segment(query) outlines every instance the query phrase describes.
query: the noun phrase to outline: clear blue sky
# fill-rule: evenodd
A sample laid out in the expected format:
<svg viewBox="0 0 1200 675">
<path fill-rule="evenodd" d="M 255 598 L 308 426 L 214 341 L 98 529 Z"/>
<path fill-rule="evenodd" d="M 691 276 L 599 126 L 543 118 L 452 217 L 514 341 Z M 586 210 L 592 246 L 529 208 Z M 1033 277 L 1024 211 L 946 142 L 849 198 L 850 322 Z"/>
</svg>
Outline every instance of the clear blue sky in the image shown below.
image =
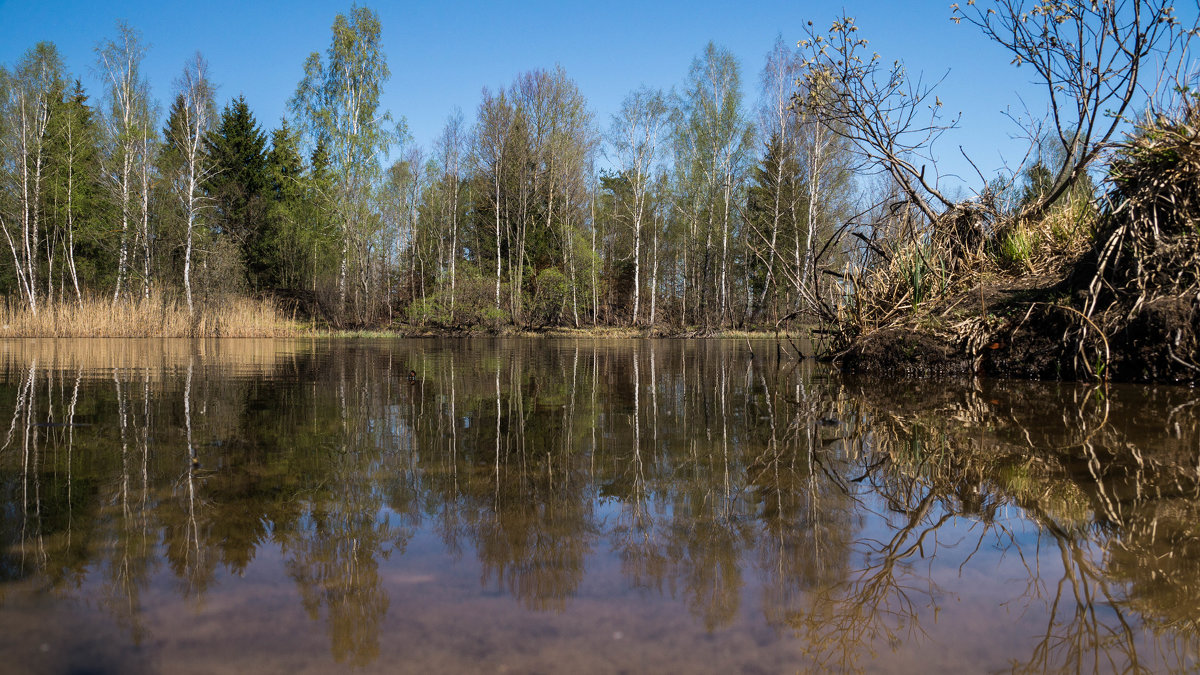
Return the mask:
<svg viewBox="0 0 1200 675">
<path fill-rule="evenodd" d="M 978 182 L 958 151 L 960 144 L 987 175 L 1022 158 L 1025 143 L 1010 140 L 1017 128 L 1002 115 L 1007 106 L 1019 106 L 1018 90 L 1033 107 L 1041 98 L 1026 80 L 1033 73 L 1008 66 L 1009 58 L 970 26 L 950 23 L 948 2 L 859 1 L 842 3 L 761 1 L 744 3 L 707 0 L 684 2 L 463 2 L 451 0 L 440 2 L 366 2 L 381 15 L 385 51 L 393 75 L 384 92 L 383 106 L 406 119 L 415 142 L 428 149 L 454 106 L 472 121 L 482 87 L 507 85 L 522 71 L 559 64 L 575 80 L 604 127 L 626 93 L 642 84 L 668 89 L 683 82 L 690 63 L 709 40 L 730 49 L 740 60 L 747 107 L 755 105 L 760 70 L 777 34 L 794 44 L 807 20 L 825 26 L 843 9 L 856 18 L 862 34 L 885 59 L 902 58 L 911 70 L 935 78 L 949 72 L 939 91 L 947 112 L 963 111 L 962 129 L 946 137 L 938 151 L 942 171 L 962 174 L 970 186 Z M 189 56 L 199 50 L 208 61 L 220 104 L 241 93 L 264 128 L 276 126 L 301 75 L 306 54 L 327 49 L 333 16 L 350 8 L 350 3 L 227 1 L 196 2 L 0 0 L 0 62 L 11 67 L 36 41 L 52 40 L 95 100 L 101 96 L 93 49 L 100 40 L 114 36 L 116 20 L 124 19 L 140 31 L 150 47 L 143 70 L 162 109 L 172 98 L 173 82 Z"/>
</svg>

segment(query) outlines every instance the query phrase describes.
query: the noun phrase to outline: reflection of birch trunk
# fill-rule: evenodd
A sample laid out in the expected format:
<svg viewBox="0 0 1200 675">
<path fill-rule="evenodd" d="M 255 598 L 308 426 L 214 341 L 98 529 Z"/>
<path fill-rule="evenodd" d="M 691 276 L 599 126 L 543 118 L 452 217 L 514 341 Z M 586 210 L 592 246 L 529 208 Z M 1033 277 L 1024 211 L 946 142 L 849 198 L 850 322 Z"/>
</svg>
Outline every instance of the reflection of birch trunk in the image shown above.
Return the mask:
<svg viewBox="0 0 1200 675">
<path fill-rule="evenodd" d="M 40 514 L 39 485 L 37 481 L 36 457 L 37 451 L 37 433 L 34 420 L 36 413 L 36 358 L 31 365 L 24 387 L 28 393 L 24 396 L 22 447 L 22 521 L 20 538 L 21 544 L 21 563 L 24 568 L 27 548 L 25 544 L 31 537 L 29 532 L 30 478 L 32 473 L 34 483 L 33 490 L 34 513 L 33 532 L 40 539 Z"/>
<path fill-rule="evenodd" d="M 574 350 L 572 366 L 571 391 L 567 415 L 567 457 L 573 456 L 574 426 L 574 421 L 576 414 L 577 371 L 578 370 L 579 352 L 577 344 Z"/>
<path fill-rule="evenodd" d="M 451 444 L 451 469 L 455 492 L 457 494 L 458 487 L 457 464 L 457 437 L 455 381 L 455 377 L 454 354 L 450 355 L 450 400 Z"/>
<path fill-rule="evenodd" d="M 722 453 L 724 484 L 724 497 L 722 501 L 722 507 L 723 515 L 729 516 L 730 501 L 732 493 L 728 446 L 728 427 L 726 397 L 728 381 L 726 365 L 724 357 L 720 357 L 720 381 L 719 388 L 720 410 L 722 426 Z"/>
<path fill-rule="evenodd" d="M 653 343 L 649 345 L 651 374 L 650 377 L 651 384 L 652 408 L 651 415 L 653 447 L 652 457 L 658 457 L 658 452 L 657 415 L 658 411 L 657 398 L 657 391 L 658 379 L 656 370 L 655 353 Z"/>
<path fill-rule="evenodd" d="M 641 454 L 640 431 L 640 375 L 638 353 L 634 351 L 634 425 L 635 431 L 634 454 L 633 458 L 635 473 L 633 495 L 634 512 L 633 517 L 633 528 L 642 531 L 644 537 L 648 538 L 645 525 L 646 512 L 645 508 L 646 494 L 644 463 Z"/>
<path fill-rule="evenodd" d="M 147 544 L 146 540 L 148 529 L 148 503 L 149 491 L 148 458 L 149 437 L 151 425 L 150 416 L 150 377 L 149 370 L 145 370 L 143 385 L 143 417 L 142 450 L 142 483 L 141 510 L 143 530 L 143 545 Z"/>
<path fill-rule="evenodd" d="M 129 530 L 131 519 L 129 488 L 128 419 L 128 402 L 124 394 L 119 368 L 113 367 L 113 378 L 118 406 L 118 422 L 121 447 L 121 475 L 119 493 L 122 514 L 121 525 L 123 531 L 120 537 L 119 558 L 113 565 L 114 581 L 128 606 L 126 610 L 131 618 L 137 614 L 135 608 L 136 602 L 137 584 L 134 578 L 135 572 L 129 544 L 132 540 L 132 535 Z"/>
<path fill-rule="evenodd" d="M 74 506 L 73 499 L 73 455 L 74 433 L 74 419 L 82 373 L 82 368 L 78 367 L 68 411 L 67 422 L 67 435 L 68 439 L 67 448 L 67 472 L 66 476 L 67 496 L 67 515 L 68 519 L 67 530 L 68 547 L 72 542 Z"/>
<path fill-rule="evenodd" d="M 782 488 L 780 468 L 781 456 L 778 439 L 777 423 L 774 402 L 774 394 L 772 389 L 768 387 L 764 372 L 760 370 L 759 375 L 759 383 L 765 393 L 764 399 L 766 404 L 769 423 L 770 435 L 766 451 L 774 485 Z M 777 536 L 776 541 L 771 542 L 777 546 L 776 559 L 777 566 L 776 572 L 781 580 L 784 576 L 785 543 L 782 528 L 775 528 Z M 783 501 L 783 489 L 774 489 L 776 513 L 781 520 L 784 512 Z"/>
<path fill-rule="evenodd" d="M 599 375 L 598 370 L 598 352 L 593 342 L 592 367 L 591 374 L 592 378 L 590 410 L 594 416 L 596 409 L 597 383 Z M 591 423 L 591 449 L 589 467 L 589 476 L 594 483 L 595 478 L 595 461 L 598 450 L 596 436 L 596 423 Z"/>
<path fill-rule="evenodd" d="M 122 465 L 120 495 L 120 500 L 122 507 L 122 512 L 127 521 L 129 517 L 128 496 L 128 477 L 129 473 L 128 462 L 127 415 L 127 405 L 123 393 L 118 369 L 114 367 L 113 376 L 118 404 L 118 419 L 120 432 Z"/>
<path fill-rule="evenodd" d="M 806 474 L 809 485 L 806 494 L 808 512 L 814 523 L 814 527 L 819 527 L 820 509 L 820 494 L 815 456 L 818 448 L 815 430 L 818 416 L 814 406 L 810 405 L 806 413 L 802 412 L 806 419 L 804 424 L 806 447 L 805 455 L 806 467 Z M 821 544 L 823 537 L 812 537 L 813 560 L 819 575 L 823 576 L 824 566 Z M 806 401 L 808 394 L 804 379 L 796 386 L 796 401 Z"/>
<path fill-rule="evenodd" d="M 184 412 L 187 448 L 189 459 L 186 474 L 188 505 L 187 548 L 188 552 L 184 563 L 190 556 L 193 549 L 196 554 L 195 569 L 199 570 L 201 556 L 198 528 L 195 510 L 195 471 L 198 466 L 199 462 L 193 441 L 190 398 L 193 373 L 193 361 L 189 356 L 188 367 L 185 383 L 184 402 Z"/>
<path fill-rule="evenodd" d="M 633 354 L 634 376 L 633 390 L 634 396 L 634 417 L 633 421 L 634 431 L 634 463 L 639 477 L 635 481 L 635 495 L 640 511 L 642 485 L 641 481 L 642 463 L 640 452 L 640 382 L 639 359 L 636 349 Z"/>
<path fill-rule="evenodd" d="M 498 510 L 499 504 L 500 474 L 500 444 L 501 432 L 500 371 L 501 365 L 498 358 L 497 363 L 495 382 L 496 404 L 495 456 L 494 476 L 495 482 L 495 505 Z"/>
</svg>

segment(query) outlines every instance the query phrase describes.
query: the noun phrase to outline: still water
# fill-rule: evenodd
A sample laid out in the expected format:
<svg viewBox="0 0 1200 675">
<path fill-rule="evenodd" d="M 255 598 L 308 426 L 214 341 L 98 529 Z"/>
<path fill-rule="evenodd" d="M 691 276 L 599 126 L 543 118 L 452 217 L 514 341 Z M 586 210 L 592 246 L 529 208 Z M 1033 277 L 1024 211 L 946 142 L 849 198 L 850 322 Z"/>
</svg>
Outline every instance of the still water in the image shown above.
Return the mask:
<svg viewBox="0 0 1200 675">
<path fill-rule="evenodd" d="M 798 672 L 1194 671 L 1200 667 L 1200 392 L 1179 388 L 852 379 L 791 358 L 769 342 L 536 340 L 282 341 L 0 341 L 0 670 L 31 673 L 488 672 Z"/>
</svg>

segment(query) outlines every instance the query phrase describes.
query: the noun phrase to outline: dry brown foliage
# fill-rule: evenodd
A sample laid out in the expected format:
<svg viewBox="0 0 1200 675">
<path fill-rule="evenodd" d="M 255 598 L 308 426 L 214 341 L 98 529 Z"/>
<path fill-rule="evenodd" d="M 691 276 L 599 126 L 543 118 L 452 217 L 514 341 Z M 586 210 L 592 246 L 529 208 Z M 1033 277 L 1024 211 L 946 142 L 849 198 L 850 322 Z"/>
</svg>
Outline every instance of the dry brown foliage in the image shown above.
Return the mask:
<svg viewBox="0 0 1200 675">
<path fill-rule="evenodd" d="M 1109 197 L 1112 207 L 1106 218 L 1107 234 L 1100 255 L 1096 273 L 1089 289 L 1088 315 L 1102 308 L 1107 312 L 1119 309 L 1124 315 L 1111 318 L 1125 321 L 1145 304 L 1158 298 L 1196 294 L 1200 289 L 1200 103 L 1188 106 L 1177 119 L 1158 117 L 1121 145 L 1110 172 L 1113 188 Z"/>
<path fill-rule="evenodd" d="M 1200 101 L 1193 99 L 1184 103 L 1175 115 L 1154 117 L 1120 145 L 1110 168 L 1111 191 L 1107 197 L 1109 207 L 1103 219 L 1099 250 L 1082 316 L 1090 320 L 1079 327 L 1078 341 L 1081 353 L 1099 337 L 1127 330 L 1149 306 L 1164 301 L 1175 304 L 1183 319 L 1166 328 L 1164 352 L 1175 365 L 1200 376 L 1194 321 L 1187 321 L 1186 315 L 1195 316 L 1200 302 Z"/>
</svg>

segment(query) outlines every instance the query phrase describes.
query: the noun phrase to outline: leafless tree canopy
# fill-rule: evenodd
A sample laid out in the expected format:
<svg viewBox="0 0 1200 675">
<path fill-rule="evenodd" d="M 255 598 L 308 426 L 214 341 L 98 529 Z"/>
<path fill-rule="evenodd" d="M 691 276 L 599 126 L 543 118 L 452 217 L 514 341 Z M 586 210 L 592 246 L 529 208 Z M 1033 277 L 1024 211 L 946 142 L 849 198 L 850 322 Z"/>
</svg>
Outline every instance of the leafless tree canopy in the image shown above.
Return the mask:
<svg viewBox="0 0 1200 675">
<path fill-rule="evenodd" d="M 1145 101 L 1147 70 L 1151 76 L 1185 53 L 1184 47 L 1190 33 L 1176 17 L 1174 3 L 1167 0 L 1093 0 L 1089 2 L 1053 0 L 999 0 L 983 4 L 968 0 L 965 6 L 953 5 L 953 21 L 973 23 L 989 38 L 1012 53 L 1014 66 L 1032 68 L 1049 101 L 1048 135 L 1057 138 L 1064 150 L 1060 166 L 1050 168 L 1055 172 L 1051 188 L 1029 207 L 1030 215 L 1041 214 L 1075 182 L 1099 156 L 1139 102 Z M 1030 137 L 1036 138 L 1042 135 L 1042 128 L 1034 128 Z"/>
</svg>

